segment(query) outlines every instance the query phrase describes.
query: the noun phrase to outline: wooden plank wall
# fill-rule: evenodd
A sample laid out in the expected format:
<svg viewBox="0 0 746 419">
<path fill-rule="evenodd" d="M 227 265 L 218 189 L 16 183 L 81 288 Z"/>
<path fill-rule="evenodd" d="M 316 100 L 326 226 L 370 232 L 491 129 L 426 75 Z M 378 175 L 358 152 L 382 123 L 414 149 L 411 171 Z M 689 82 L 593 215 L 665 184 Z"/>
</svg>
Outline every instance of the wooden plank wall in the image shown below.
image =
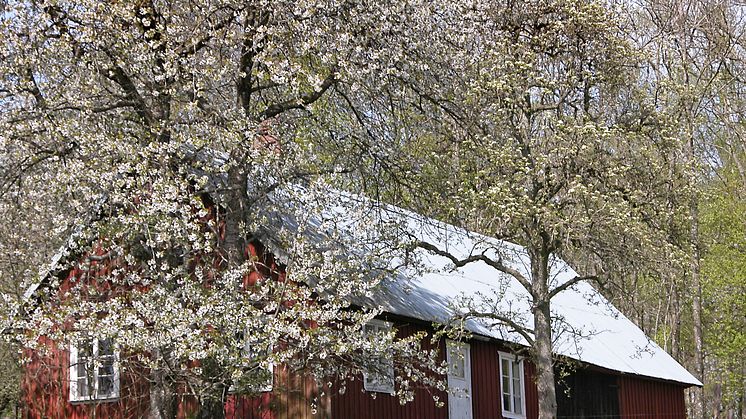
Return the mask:
<svg viewBox="0 0 746 419">
<path fill-rule="evenodd" d="M 684 389 L 682 385 L 660 381 L 654 381 L 633 376 L 620 376 L 618 380 L 619 386 L 620 414 L 621 418 L 638 419 L 686 419 L 686 412 L 684 393 Z"/>
<path fill-rule="evenodd" d="M 59 349 L 53 342 L 45 341 L 50 349 L 48 353 L 44 355 L 37 353 L 27 353 L 31 360 L 25 367 L 25 372 L 21 385 L 21 395 L 23 406 L 21 410 L 21 416 L 28 419 L 45 418 L 55 419 L 60 418 L 80 419 L 85 418 L 105 418 L 118 419 L 143 417 L 149 407 L 148 392 L 147 386 L 143 384 L 139 374 L 127 372 L 121 373 L 120 398 L 113 402 L 99 402 L 73 403 L 69 402 L 69 351 Z"/>
<path fill-rule="evenodd" d="M 358 377 L 353 381 L 347 381 L 344 394 L 338 394 L 338 384 L 332 389 L 331 404 L 332 417 L 336 419 L 346 419 L 350 418 L 359 419 L 447 419 L 448 414 L 446 393 L 431 389 L 417 389 L 414 401 L 401 406 L 397 397 L 382 393 L 376 393 L 374 400 L 372 393 L 364 391 L 362 377 Z M 409 336 L 419 331 L 425 331 L 430 332 L 427 327 L 409 324 L 397 325 L 399 336 Z M 439 400 L 446 402 L 444 407 L 437 407 L 432 395 L 438 396 Z M 441 341 L 438 346 L 441 354 L 445 354 L 445 342 Z M 431 349 L 429 339 L 425 339 L 423 347 Z"/>
<path fill-rule="evenodd" d="M 498 351 L 510 352 L 509 350 L 493 342 L 474 340 L 470 342 L 471 347 L 473 403 L 473 419 L 502 418 L 501 383 Z M 527 360 L 524 364 L 524 375 L 526 406 L 526 419 L 538 418 L 538 396 L 536 387 L 534 383 L 535 367 Z"/>
</svg>

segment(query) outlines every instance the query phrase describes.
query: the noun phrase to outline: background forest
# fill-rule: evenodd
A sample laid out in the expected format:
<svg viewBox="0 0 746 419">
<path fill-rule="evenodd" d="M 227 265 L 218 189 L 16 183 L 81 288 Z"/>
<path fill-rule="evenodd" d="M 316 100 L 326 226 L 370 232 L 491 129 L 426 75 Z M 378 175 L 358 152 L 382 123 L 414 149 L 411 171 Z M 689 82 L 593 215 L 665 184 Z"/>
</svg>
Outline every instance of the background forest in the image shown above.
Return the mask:
<svg viewBox="0 0 746 419">
<path fill-rule="evenodd" d="M 746 418 L 746 75 L 746 7 L 733 0 L 639 0 L 607 3 L 532 1 L 518 7 L 512 2 L 485 2 L 496 10 L 489 25 L 481 26 L 479 2 L 458 2 L 442 9 L 432 6 L 432 21 L 398 19 L 412 12 L 389 5 L 371 6 L 349 20 L 360 24 L 341 35 L 323 27 L 316 43 L 299 52 L 304 27 L 274 34 L 288 43 L 271 50 L 272 40 L 256 58 L 257 66 L 239 69 L 236 81 L 227 73 L 230 52 L 206 63 L 204 71 L 215 83 L 193 98 L 194 110 L 176 105 L 160 114 L 193 113 L 233 134 L 250 129 L 231 122 L 209 94 L 245 83 L 253 101 L 239 96 L 240 114 L 257 123 L 276 117 L 271 128 L 261 124 L 258 131 L 276 141 L 297 141 L 282 147 L 301 156 L 289 178 L 334 172 L 333 186 L 351 190 L 477 231 L 527 243 L 534 237 L 512 224 L 525 215 L 521 192 L 510 189 L 510 183 L 556 181 L 540 169 L 527 181 L 534 168 L 517 164 L 533 152 L 539 161 L 562 162 L 563 176 L 578 178 L 561 198 L 574 205 L 586 198 L 597 212 L 618 210 L 601 205 L 606 197 L 587 190 L 589 179 L 603 183 L 624 176 L 622 201 L 644 209 L 642 223 L 654 226 L 666 248 L 621 216 L 587 219 L 549 205 L 538 209 L 557 225 L 548 229 L 570 238 L 556 251 L 579 270 L 593 276 L 601 290 L 626 315 L 706 385 L 688 390 L 690 418 Z M 0 251 L 0 290 L 7 299 L 20 298 L 69 235 L 98 190 L 87 173 L 67 177 L 81 166 L 73 162 L 84 147 L 67 137 L 72 127 L 58 127 L 61 134 L 46 143 L 38 142 L 36 129 L 58 123 L 44 118 L 55 98 L 44 97 L 54 80 L 32 66 L 54 66 L 47 62 L 35 62 L 19 52 L 18 45 L 41 36 L 63 39 L 66 34 L 64 1 L 59 9 L 36 2 L 0 1 Z M 18 403 L 20 358 L 17 344 L 0 343 L 0 411 L 12 412 Z M 572 172 L 574 159 L 594 159 L 593 151 L 573 149 L 584 138 L 597 138 L 597 146 L 620 160 L 623 174 L 598 174 L 609 167 Z M 44 30 L 33 36 L 18 32 L 19 4 L 46 13 Z M 277 3 L 298 15 L 298 25 L 311 25 L 321 7 Z M 527 151 L 500 139 L 522 137 L 530 138 L 561 138 Z M 165 97 L 159 86 L 165 78 L 154 69 L 153 97 L 144 99 L 155 107 Z M 602 231 L 630 234 L 623 256 L 610 246 L 617 236 Z M 348 55 L 340 59 L 331 45 L 341 38 L 348 39 Z M 102 112 L 131 106 L 132 96 L 122 95 L 125 104 L 106 103 Z M 283 59 L 297 60 L 284 75 L 272 66 Z M 93 107 L 108 89 L 93 90 L 86 104 Z M 227 22 L 210 28 L 229 39 Z M 71 43 L 71 56 L 77 59 L 85 48 Z M 107 83 L 126 86 L 113 72 Z M 489 182 L 510 172 L 503 186 Z M 586 230 L 564 226 L 581 219 Z M 315 142 L 317 131 L 328 135 L 328 142 Z M 341 18 L 332 12 L 318 22 Z M 565 20 L 544 19 L 554 14 L 569 17 Z M 200 40 L 189 45 L 196 56 Z M 147 39 L 152 29 L 138 27 Z M 432 46 L 422 40 L 432 31 Z M 70 179 L 90 181 L 77 187 Z M 471 139 L 475 132 L 490 141 Z M 136 117 L 116 115 L 129 123 Z M 129 111 L 142 117 L 142 107 Z M 33 116 L 44 122 L 26 124 Z M 281 101 L 290 94 L 301 99 Z M 157 112 L 142 119 L 163 117 Z"/>
</svg>

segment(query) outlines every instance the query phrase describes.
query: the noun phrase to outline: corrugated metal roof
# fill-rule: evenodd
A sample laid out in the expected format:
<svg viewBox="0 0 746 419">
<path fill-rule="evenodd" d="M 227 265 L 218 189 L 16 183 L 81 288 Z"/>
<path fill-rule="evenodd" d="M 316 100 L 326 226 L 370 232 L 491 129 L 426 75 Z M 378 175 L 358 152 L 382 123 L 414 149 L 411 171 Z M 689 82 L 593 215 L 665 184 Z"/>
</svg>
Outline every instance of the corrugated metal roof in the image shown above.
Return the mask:
<svg viewBox="0 0 746 419">
<path fill-rule="evenodd" d="M 703 384 L 646 335 L 588 283 L 581 282 L 555 296 L 551 302 L 552 315 L 555 319 L 555 353 L 607 369 L 693 385 Z M 455 269 L 449 259 L 419 250 L 427 271 L 404 273 L 393 279 L 384 281 L 384 285 L 374 299 L 388 312 L 418 319 L 442 323 L 452 319 L 462 305 L 458 302 L 469 298 L 474 304 L 503 313 L 510 313 L 515 321 L 529 328 L 533 326 L 529 294 L 516 279 L 495 269 L 480 261 Z M 514 244 L 487 237 L 406 212 L 401 212 L 409 232 L 419 239 L 431 243 L 461 259 L 473 254 L 501 257 L 504 262 L 530 278 L 530 261 L 524 249 Z M 479 335 L 524 345 L 528 344 L 521 335 L 487 319 L 469 319 L 465 324 L 466 329 Z M 552 286 L 557 286 L 577 276 L 576 272 L 562 260 L 553 258 L 550 271 Z"/>
</svg>

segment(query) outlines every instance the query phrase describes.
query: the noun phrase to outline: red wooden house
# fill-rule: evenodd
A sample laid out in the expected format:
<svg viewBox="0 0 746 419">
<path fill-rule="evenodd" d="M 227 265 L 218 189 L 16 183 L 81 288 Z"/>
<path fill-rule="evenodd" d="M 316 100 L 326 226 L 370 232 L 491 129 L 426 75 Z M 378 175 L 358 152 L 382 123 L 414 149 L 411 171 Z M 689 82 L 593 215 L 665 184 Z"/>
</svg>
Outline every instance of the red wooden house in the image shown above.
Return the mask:
<svg viewBox="0 0 746 419">
<path fill-rule="evenodd" d="M 397 370 L 393 365 L 346 383 L 342 392 L 336 382 L 330 389 L 320 389 L 300 375 L 288 373 L 282 365 L 275 365 L 262 395 L 251 397 L 232 395 L 225 406 L 227 418 L 284 418 L 317 417 L 368 419 L 405 418 L 481 419 L 492 418 L 530 419 L 538 416 L 537 390 L 533 380 L 534 368 L 527 358 L 526 342 L 518 334 L 485 320 L 469 319 L 463 325 L 472 335 L 464 342 L 440 340 L 439 352 L 448 360 L 448 391 L 421 389 L 413 401 L 402 406 L 393 395 Z M 560 320 L 555 349 L 557 356 L 573 363 L 573 367 L 557 386 L 559 418 L 685 418 L 684 388 L 702 384 L 613 307 L 590 285 L 580 283 L 559 294 L 552 302 L 554 314 Z M 42 364 L 36 356 L 26 369 L 22 388 L 27 407 L 22 416 L 31 418 L 52 417 L 145 417 L 150 407 L 148 389 L 134 374 L 118 372 L 114 349 L 104 340 L 85 348 L 57 348 Z M 448 322 L 457 310 L 455 303 L 468 296 L 474 304 L 509 313 L 519 321 L 528 322 L 530 310 L 525 292 L 516 281 L 478 262 L 456 269 L 450 269 L 446 258 L 425 254 L 423 260 L 428 268 L 422 273 L 409 275 L 405 273 L 384 282 L 372 301 L 384 307 L 384 314 L 368 325 L 361 334 L 393 328 L 402 336 L 421 331 L 431 332 L 433 324 Z M 457 255 L 498 251 L 518 269 L 527 269 L 525 252 L 518 246 L 464 231 L 442 223 L 397 210 L 398 215 L 406 218 L 410 232 Z M 96 370 L 92 387 L 76 368 L 91 356 L 112 360 Z M 577 275 L 562 260 L 556 259 L 552 263 L 555 286 Z M 183 400 L 178 407 L 179 417 L 188 417 L 194 409 L 193 401 Z M 75 274 L 72 269 L 56 273 L 63 277 Z M 41 284 L 28 289 L 27 297 L 36 292 Z"/>
</svg>

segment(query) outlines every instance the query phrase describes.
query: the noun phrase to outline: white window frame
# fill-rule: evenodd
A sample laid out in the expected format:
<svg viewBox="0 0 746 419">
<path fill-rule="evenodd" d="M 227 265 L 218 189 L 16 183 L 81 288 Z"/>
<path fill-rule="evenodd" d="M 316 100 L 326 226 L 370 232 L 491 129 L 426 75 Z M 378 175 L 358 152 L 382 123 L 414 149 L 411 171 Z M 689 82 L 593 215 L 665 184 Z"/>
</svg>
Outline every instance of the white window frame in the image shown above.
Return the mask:
<svg viewBox="0 0 746 419">
<path fill-rule="evenodd" d="M 273 391 L 274 383 L 274 364 L 270 362 L 265 369 L 269 374 L 267 382 L 258 384 L 256 387 L 249 389 L 253 392 L 260 393 Z M 242 355 L 251 360 L 255 358 L 259 354 L 252 350 L 252 343 L 249 339 L 245 339 L 244 346 L 242 350 Z M 267 348 L 268 354 L 272 352 L 271 346 Z"/>
<path fill-rule="evenodd" d="M 366 369 L 363 373 L 363 378 L 364 390 L 370 392 L 375 392 L 393 394 L 395 393 L 395 375 L 393 359 L 393 354 L 389 348 L 387 357 L 383 361 L 386 363 L 380 369 L 388 373 L 384 375 L 378 373 L 372 374 Z M 372 327 L 376 333 L 389 333 L 392 328 L 392 323 L 381 320 L 373 319 L 368 322 L 363 328 L 363 336 L 367 338 L 367 328 Z"/>
<path fill-rule="evenodd" d="M 113 347 L 113 361 L 112 388 L 110 392 L 103 394 L 99 394 L 99 369 L 101 365 L 99 358 L 99 348 L 101 339 L 87 339 L 91 344 L 92 350 L 91 357 L 93 360 L 93 370 L 90 375 L 83 377 L 78 376 L 79 351 L 78 344 L 74 343 L 70 344 L 69 375 L 69 401 L 73 402 L 104 401 L 113 401 L 118 399 L 120 394 L 119 350 L 115 343 L 112 343 Z M 92 393 L 87 395 L 80 395 L 78 389 L 79 379 L 85 379 L 86 385 L 91 389 Z M 88 385 L 89 379 L 93 379 L 93 386 Z"/>
<path fill-rule="evenodd" d="M 244 389 L 252 393 L 264 393 L 273 391 L 274 383 L 274 364 L 268 361 L 266 369 L 264 368 L 268 373 L 268 380 L 264 383 L 260 383 L 253 387 Z M 250 362 L 259 354 L 252 350 L 252 343 L 256 343 L 256 341 L 252 341 L 246 337 L 248 333 L 244 332 L 240 339 L 243 339 L 243 346 L 241 349 L 241 356 Z M 232 384 L 228 390 L 229 393 L 234 394 L 239 393 L 234 384 Z M 268 355 L 272 352 L 272 348 L 271 346 L 267 348 Z M 258 363 L 256 367 L 260 367 Z"/>
<path fill-rule="evenodd" d="M 500 402 L 502 409 L 502 415 L 505 418 L 520 419 L 526 419 L 526 413 L 525 384 L 524 361 L 524 357 L 513 354 L 499 351 L 499 358 Z M 516 390 L 514 387 L 513 364 L 517 364 L 519 368 L 519 386 L 521 405 L 521 413 L 517 413 L 514 405 Z M 503 361 L 509 361 L 509 367 L 508 376 L 510 387 L 507 392 L 503 387 L 503 379 L 504 375 L 503 368 Z M 511 406 L 506 407 L 504 404 L 504 395 L 509 394 Z"/>
</svg>

